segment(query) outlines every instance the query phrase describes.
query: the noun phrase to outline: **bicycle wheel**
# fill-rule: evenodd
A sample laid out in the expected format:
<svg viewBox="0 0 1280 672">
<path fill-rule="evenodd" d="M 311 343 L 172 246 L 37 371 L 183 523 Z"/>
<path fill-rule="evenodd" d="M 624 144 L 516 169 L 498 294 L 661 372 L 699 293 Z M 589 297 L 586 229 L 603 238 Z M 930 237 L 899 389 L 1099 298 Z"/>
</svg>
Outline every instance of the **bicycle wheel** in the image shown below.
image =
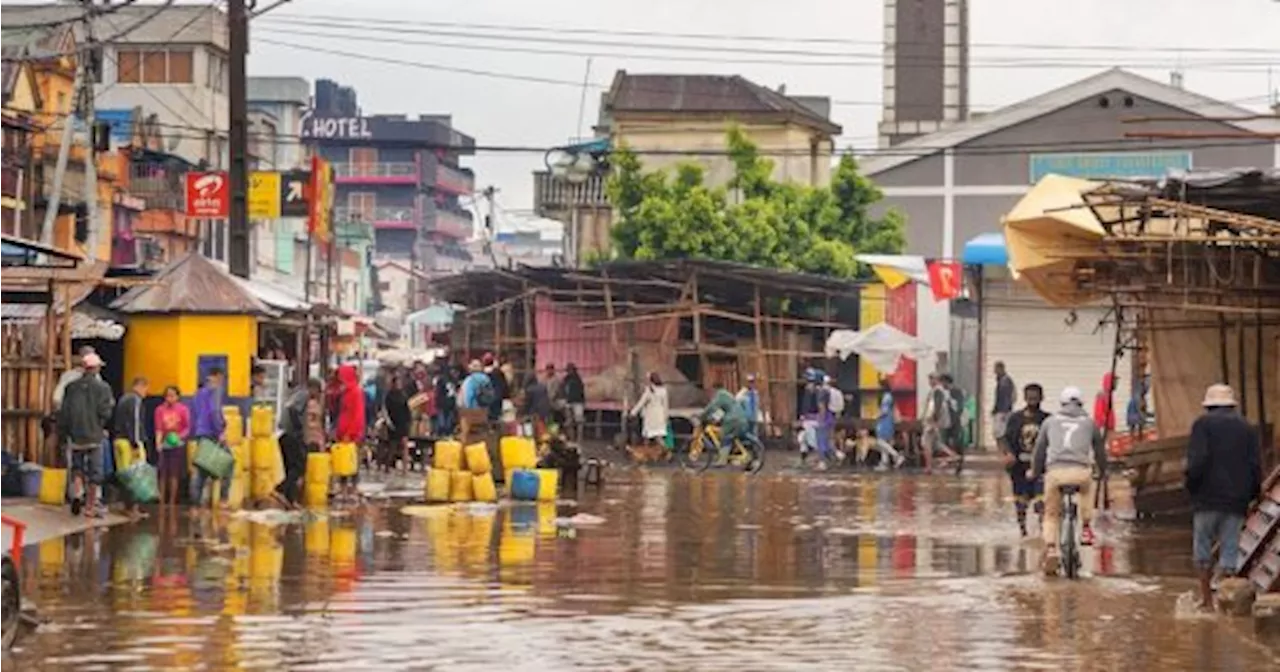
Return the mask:
<svg viewBox="0 0 1280 672">
<path fill-rule="evenodd" d="M 1066 514 L 1064 518 L 1060 535 L 1060 548 L 1063 571 L 1066 578 L 1074 580 L 1079 576 L 1080 561 L 1076 530 L 1077 508 L 1073 498 L 1066 506 Z"/>
<path fill-rule="evenodd" d="M 710 441 L 700 433 L 696 433 L 685 446 L 679 456 L 681 466 L 690 471 L 703 472 L 710 466 L 715 457 L 715 450 Z"/>
</svg>

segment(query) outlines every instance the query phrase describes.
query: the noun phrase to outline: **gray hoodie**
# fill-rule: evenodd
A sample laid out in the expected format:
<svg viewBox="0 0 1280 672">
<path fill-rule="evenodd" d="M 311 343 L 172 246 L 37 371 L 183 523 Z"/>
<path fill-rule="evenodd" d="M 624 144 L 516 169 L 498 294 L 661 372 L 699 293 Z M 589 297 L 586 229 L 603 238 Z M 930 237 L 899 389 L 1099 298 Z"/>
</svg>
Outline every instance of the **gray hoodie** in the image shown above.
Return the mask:
<svg viewBox="0 0 1280 672">
<path fill-rule="evenodd" d="M 1035 447 L 1033 465 L 1033 476 L 1038 477 L 1048 468 L 1059 465 L 1088 467 L 1095 463 L 1101 472 L 1105 473 L 1107 457 L 1103 435 L 1079 403 L 1066 404 L 1056 413 L 1048 417 L 1042 424 Z"/>
</svg>

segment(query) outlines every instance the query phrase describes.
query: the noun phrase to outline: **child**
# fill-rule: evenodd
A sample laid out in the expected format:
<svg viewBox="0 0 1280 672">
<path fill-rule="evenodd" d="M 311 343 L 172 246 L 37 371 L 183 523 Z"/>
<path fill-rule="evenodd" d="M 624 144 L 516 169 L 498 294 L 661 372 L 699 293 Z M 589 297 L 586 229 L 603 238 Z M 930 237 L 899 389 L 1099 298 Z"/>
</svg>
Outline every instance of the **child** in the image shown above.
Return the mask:
<svg viewBox="0 0 1280 672">
<path fill-rule="evenodd" d="M 176 506 L 181 478 L 187 466 L 186 447 L 191 427 L 190 413 L 188 407 L 181 402 L 178 388 L 174 386 L 167 386 L 164 392 L 164 400 L 154 413 L 154 421 L 156 432 L 156 445 L 159 456 L 159 468 L 160 504 Z"/>
</svg>

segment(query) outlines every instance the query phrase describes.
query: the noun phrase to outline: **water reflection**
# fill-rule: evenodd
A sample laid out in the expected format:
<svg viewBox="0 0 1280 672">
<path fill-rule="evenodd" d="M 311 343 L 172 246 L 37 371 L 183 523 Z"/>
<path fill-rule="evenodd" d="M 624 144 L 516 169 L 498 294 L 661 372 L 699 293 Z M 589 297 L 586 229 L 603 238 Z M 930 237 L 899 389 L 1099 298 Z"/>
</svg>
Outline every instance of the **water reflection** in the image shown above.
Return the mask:
<svg viewBox="0 0 1280 672">
<path fill-rule="evenodd" d="M 1276 655 L 1218 622 L 1179 623 L 1171 616 L 1174 593 L 1188 588 L 1185 534 L 1178 531 L 1132 532 L 1120 527 L 1103 527 L 1103 543 L 1084 558 L 1096 578 L 1078 583 L 1047 582 L 1034 574 L 1040 550 L 1017 536 L 1004 479 L 814 478 L 635 473 L 557 504 L 377 507 L 328 512 L 301 522 L 279 525 L 238 518 L 160 516 L 135 527 L 99 530 L 30 547 L 24 557 L 23 585 L 52 623 L 24 641 L 14 661 L 42 669 L 171 668 L 421 669 L 423 660 L 441 661 L 452 669 L 531 669 L 604 668 L 831 669 L 854 654 L 861 669 L 1118 669 L 1256 670 L 1275 665 Z M 601 525 L 571 527 L 568 518 L 584 511 L 604 519 Z"/>
</svg>

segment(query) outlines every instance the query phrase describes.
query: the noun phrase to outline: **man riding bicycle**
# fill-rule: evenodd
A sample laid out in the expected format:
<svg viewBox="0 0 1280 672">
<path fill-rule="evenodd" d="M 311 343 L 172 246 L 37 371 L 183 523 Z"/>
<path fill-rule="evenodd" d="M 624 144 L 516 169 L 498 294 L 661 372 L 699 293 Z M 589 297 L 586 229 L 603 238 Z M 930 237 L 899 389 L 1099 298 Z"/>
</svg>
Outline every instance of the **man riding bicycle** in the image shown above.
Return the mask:
<svg viewBox="0 0 1280 672">
<path fill-rule="evenodd" d="M 1062 488 L 1067 485 L 1080 488 L 1080 511 L 1082 524 L 1081 545 L 1091 545 L 1095 539 L 1091 524 L 1094 505 L 1095 470 L 1099 476 L 1105 474 L 1107 459 L 1103 435 L 1083 407 L 1082 394 L 1078 388 L 1068 386 L 1060 394 L 1060 410 L 1046 419 L 1043 423 L 1036 442 L 1032 470 L 1029 477 L 1033 481 L 1043 475 L 1045 479 L 1043 537 L 1045 548 L 1044 560 L 1046 573 L 1056 573 L 1060 560 L 1058 546 L 1063 504 Z"/>
<path fill-rule="evenodd" d="M 716 380 L 711 401 L 701 414 L 702 421 L 718 421 L 721 427 L 721 443 L 717 464 L 724 465 L 727 461 L 735 440 L 747 439 L 747 416 L 742 406 L 726 388 L 723 382 Z"/>
</svg>

